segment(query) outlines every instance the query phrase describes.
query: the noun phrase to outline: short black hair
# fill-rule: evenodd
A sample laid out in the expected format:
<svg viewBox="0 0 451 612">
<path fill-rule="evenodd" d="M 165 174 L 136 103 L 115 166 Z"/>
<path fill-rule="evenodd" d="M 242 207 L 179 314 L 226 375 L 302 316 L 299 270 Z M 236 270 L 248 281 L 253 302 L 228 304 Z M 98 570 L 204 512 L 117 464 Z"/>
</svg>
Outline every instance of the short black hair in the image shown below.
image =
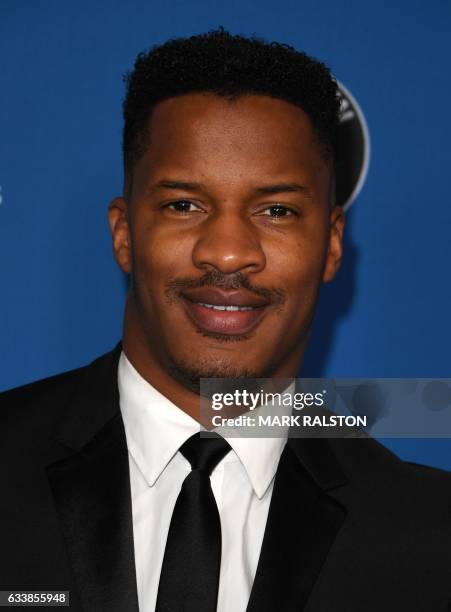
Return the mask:
<svg viewBox="0 0 451 612">
<path fill-rule="evenodd" d="M 229 99 L 234 99 L 247 94 L 265 95 L 286 101 L 301 108 L 310 118 L 323 154 L 334 161 L 340 106 L 337 84 L 326 65 L 288 45 L 275 42 L 269 43 L 259 38 L 233 35 L 221 28 L 210 32 L 185 38 L 172 39 L 137 56 L 133 70 L 125 75 L 126 95 L 123 105 L 124 120 L 123 141 L 123 157 L 126 182 L 131 175 L 135 164 L 146 150 L 149 144 L 147 124 L 151 111 L 157 103 L 169 98 L 195 92 L 211 92 Z"/>
</svg>

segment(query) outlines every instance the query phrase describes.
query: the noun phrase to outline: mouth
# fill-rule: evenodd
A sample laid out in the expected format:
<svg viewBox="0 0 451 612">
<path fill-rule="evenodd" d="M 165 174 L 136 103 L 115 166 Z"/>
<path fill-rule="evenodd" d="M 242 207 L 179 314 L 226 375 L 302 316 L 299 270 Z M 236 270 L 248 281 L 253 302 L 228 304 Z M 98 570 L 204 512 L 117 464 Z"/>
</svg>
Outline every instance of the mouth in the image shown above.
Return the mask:
<svg viewBox="0 0 451 612">
<path fill-rule="evenodd" d="M 181 294 L 183 303 L 188 316 L 202 332 L 229 335 L 241 335 L 249 332 L 260 323 L 267 311 L 270 303 L 265 299 L 245 291 L 225 291 L 214 288 L 200 288 L 195 290 L 187 290 Z"/>
</svg>

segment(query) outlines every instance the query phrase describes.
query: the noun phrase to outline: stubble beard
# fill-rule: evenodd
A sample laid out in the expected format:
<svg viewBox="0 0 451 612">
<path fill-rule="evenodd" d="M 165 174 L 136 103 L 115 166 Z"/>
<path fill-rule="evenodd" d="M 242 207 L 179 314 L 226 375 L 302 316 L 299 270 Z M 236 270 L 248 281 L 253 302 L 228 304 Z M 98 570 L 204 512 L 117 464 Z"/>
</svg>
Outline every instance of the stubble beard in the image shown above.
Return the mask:
<svg viewBox="0 0 451 612">
<path fill-rule="evenodd" d="M 234 381 L 248 379 L 267 378 L 271 378 L 272 367 L 259 370 L 244 367 L 240 367 L 232 363 L 219 359 L 215 361 L 205 359 L 201 359 L 197 364 L 193 365 L 181 360 L 177 360 L 171 357 L 169 363 L 168 367 L 171 377 L 184 387 L 200 396 L 201 394 L 201 379 L 221 379 L 230 381 Z"/>
</svg>

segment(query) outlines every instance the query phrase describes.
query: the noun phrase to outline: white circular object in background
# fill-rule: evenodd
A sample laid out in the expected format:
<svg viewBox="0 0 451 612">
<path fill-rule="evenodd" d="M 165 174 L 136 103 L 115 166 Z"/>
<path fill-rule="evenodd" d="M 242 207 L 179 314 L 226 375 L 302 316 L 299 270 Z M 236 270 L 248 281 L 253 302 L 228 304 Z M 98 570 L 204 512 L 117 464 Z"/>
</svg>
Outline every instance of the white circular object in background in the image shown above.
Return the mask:
<svg viewBox="0 0 451 612">
<path fill-rule="evenodd" d="M 363 187 L 368 171 L 370 156 L 370 137 L 367 123 L 361 108 L 352 94 L 343 84 L 337 81 L 341 100 L 341 114 L 338 135 L 336 169 L 336 185 L 337 203 L 347 209 L 353 203 Z"/>
</svg>

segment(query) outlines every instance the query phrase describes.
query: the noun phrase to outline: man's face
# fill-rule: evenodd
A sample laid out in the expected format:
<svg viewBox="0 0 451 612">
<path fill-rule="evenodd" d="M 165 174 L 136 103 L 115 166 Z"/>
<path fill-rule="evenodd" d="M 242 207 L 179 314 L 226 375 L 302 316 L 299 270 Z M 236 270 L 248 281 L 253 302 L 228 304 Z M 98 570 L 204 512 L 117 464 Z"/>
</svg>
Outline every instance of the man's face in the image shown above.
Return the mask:
<svg viewBox="0 0 451 612">
<path fill-rule="evenodd" d="M 143 345 L 155 364 L 188 387 L 190 379 L 202 376 L 293 376 L 303 351 L 320 283 L 333 278 L 340 261 L 343 212 L 333 205 L 333 176 L 328 163 L 324 160 L 310 122 L 304 111 L 286 102 L 264 96 L 244 96 L 232 102 L 210 93 L 197 93 L 162 101 L 154 110 L 149 121 L 149 147 L 135 167 L 128 199 L 117 198 L 109 208 L 116 258 L 122 269 L 132 275 L 125 327 L 129 330 L 128 342 Z"/>
</svg>

